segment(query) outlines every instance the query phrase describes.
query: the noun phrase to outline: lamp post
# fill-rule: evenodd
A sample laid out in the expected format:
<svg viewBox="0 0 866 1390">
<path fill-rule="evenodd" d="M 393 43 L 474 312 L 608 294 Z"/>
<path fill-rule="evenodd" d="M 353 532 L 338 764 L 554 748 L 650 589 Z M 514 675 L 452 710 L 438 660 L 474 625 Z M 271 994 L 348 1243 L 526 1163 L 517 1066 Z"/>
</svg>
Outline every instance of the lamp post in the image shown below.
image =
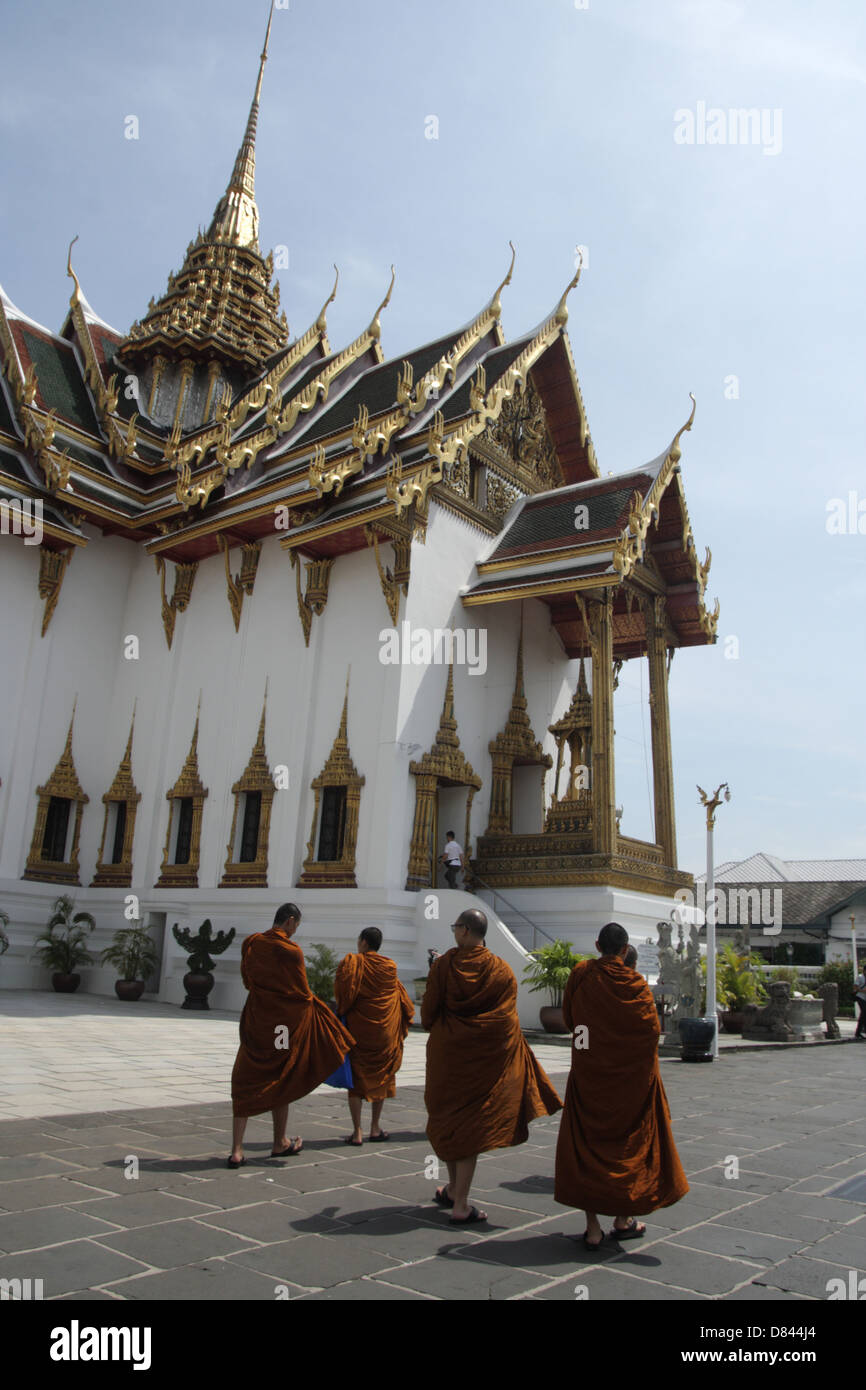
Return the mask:
<svg viewBox="0 0 866 1390">
<path fill-rule="evenodd" d="M 707 958 L 706 1008 L 708 1017 L 712 1018 L 714 1024 L 713 1041 L 713 1056 L 718 1059 L 719 1052 L 718 1029 L 718 1014 L 716 994 L 716 943 L 715 932 L 717 916 L 714 879 L 713 832 L 716 812 L 722 800 L 730 801 L 730 791 L 727 783 L 722 783 L 716 790 L 711 799 L 699 785 L 697 789 L 702 803 L 706 809 L 707 841 L 707 889 L 706 902 Z"/>
<path fill-rule="evenodd" d="M 852 963 L 853 969 L 854 991 L 856 996 L 858 973 L 857 946 L 855 915 L 852 911 L 850 917 L 852 940 Z"/>
</svg>

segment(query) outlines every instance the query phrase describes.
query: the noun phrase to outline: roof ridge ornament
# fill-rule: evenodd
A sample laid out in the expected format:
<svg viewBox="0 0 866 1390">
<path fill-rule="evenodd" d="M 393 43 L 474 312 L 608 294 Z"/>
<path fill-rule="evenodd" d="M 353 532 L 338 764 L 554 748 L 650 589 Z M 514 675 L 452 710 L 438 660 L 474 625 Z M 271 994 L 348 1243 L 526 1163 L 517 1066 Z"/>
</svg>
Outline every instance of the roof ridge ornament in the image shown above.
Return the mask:
<svg viewBox="0 0 866 1390">
<path fill-rule="evenodd" d="M 579 282 L 583 266 L 583 251 L 578 249 L 579 262 L 576 272 L 566 287 L 553 314 L 553 321 L 564 326 L 568 319 L 568 312 L 566 301 L 571 290 L 576 287 Z"/>
<path fill-rule="evenodd" d="M 330 304 L 335 301 L 339 279 L 339 271 L 337 265 L 334 263 L 335 277 L 334 286 L 329 296 L 326 300 L 319 314 L 315 324 L 316 330 L 322 334 L 326 334 L 326 312 Z"/>
<path fill-rule="evenodd" d="M 379 317 L 381 313 L 389 304 L 395 281 L 395 268 L 392 263 L 391 270 L 391 280 L 385 297 L 374 313 L 373 317 L 367 330 L 367 334 L 378 342 L 381 335 L 381 326 Z"/>
<path fill-rule="evenodd" d="M 679 442 L 684 432 L 691 431 L 696 412 L 696 399 L 693 393 L 689 391 L 689 395 L 692 402 L 692 408 L 688 419 L 676 434 L 668 451 L 666 462 L 669 461 L 677 465 L 682 453 Z"/>
<path fill-rule="evenodd" d="M 69 244 L 67 262 L 67 276 L 73 279 L 75 287 L 73 293 L 70 298 L 70 308 L 77 307 L 81 302 L 82 296 L 80 283 L 79 279 L 72 266 L 71 259 L 71 251 L 73 246 L 79 238 L 79 234 L 76 234 Z"/>
<path fill-rule="evenodd" d="M 512 275 L 515 263 L 516 255 L 516 251 L 513 242 L 509 240 L 509 244 L 512 253 L 511 260 L 506 276 L 496 289 L 489 303 L 489 310 L 498 319 L 501 313 L 501 303 L 500 298 L 502 290 L 511 283 Z"/>
</svg>

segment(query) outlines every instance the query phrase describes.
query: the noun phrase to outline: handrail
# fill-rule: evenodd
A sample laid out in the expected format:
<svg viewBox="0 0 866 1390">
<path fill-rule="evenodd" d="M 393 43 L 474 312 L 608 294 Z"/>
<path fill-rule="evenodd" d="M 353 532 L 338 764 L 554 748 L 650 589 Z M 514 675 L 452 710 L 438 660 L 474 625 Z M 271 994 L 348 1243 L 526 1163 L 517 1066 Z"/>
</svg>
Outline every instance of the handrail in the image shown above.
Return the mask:
<svg viewBox="0 0 866 1390">
<path fill-rule="evenodd" d="M 535 935 L 539 932 L 554 944 L 556 939 L 530 919 L 498 889 L 488 884 L 473 872 L 473 883 L 478 884 L 494 895 L 494 901 L 493 905 L 495 910 L 497 893 L 511 910 L 519 915 L 533 929 L 533 950 L 535 946 Z"/>
</svg>

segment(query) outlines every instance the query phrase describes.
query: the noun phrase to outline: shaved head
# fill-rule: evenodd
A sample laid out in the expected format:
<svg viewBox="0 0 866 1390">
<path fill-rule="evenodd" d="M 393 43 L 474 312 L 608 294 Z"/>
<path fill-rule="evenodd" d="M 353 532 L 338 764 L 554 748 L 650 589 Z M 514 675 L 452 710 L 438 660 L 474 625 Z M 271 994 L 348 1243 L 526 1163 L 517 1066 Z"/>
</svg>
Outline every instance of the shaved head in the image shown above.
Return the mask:
<svg viewBox="0 0 866 1390">
<path fill-rule="evenodd" d="M 482 941 L 485 937 L 488 924 L 486 914 L 479 909 L 469 909 L 460 914 L 456 925 L 465 926 L 474 937 Z"/>
</svg>

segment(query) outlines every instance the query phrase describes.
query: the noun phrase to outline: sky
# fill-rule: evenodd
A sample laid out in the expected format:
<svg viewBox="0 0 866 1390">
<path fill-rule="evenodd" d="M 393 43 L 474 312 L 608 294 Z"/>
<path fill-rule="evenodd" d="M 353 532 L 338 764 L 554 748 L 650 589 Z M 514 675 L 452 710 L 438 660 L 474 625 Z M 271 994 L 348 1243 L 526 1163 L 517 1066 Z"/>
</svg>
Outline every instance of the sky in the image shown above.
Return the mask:
<svg viewBox="0 0 866 1390">
<path fill-rule="evenodd" d="M 707 602 L 721 601 L 718 644 L 676 653 L 670 687 L 680 865 L 696 872 L 704 867 L 704 817 L 695 787 L 729 782 L 733 798 L 717 816 L 716 862 L 766 851 L 788 859 L 866 856 L 866 661 L 866 462 L 864 458 L 864 133 L 866 129 L 866 10 L 855 0 L 752 0 L 424 0 L 293 0 L 275 11 L 256 145 L 262 250 L 282 247 L 281 292 L 293 336 L 312 324 L 340 266 L 340 292 L 328 315 L 331 344 L 342 347 L 367 325 L 396 265 L 395 293 L 383 319 L 383 350 L 391 358 L 472 319 L 506 273 L 511 239 L 518 250 L 513 280 L 502 296 L 505 334 L 513 338 L 546 318 L 574 271 L 577 246 L 585 247 L 585 272 L 570 299 L 569 333 L 601 473 L 626 471 L 660 454 L 698 401 L 694 429 L 683 437 L 682 474 L 696 546 L 713 550 Z M 78 234 L 73 261 L 89 302 L 113 327 L 124 331 L 160 293 L 225 188 L 247 117 L 268 13 L 261 0 L 6 3 L 0 11 L 0 187 L 0 283 L 21 310 L 57 331 L 67 307 L 66 246 Z M 625 834 L 650 835 L 646 663 L 624 666 L 616 696 L 617 790 Z M 758 111 L 741 130 L 736 110 Z"/>
</svg>

